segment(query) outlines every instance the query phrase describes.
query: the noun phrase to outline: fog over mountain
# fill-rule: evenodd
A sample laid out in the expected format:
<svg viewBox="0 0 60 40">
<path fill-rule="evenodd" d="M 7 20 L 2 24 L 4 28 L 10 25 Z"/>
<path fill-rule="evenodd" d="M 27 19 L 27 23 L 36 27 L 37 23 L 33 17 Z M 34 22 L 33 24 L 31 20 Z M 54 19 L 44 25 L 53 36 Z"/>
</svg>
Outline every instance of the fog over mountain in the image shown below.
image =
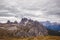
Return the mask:
<svg viewBox="0 0 60 40">
<path fill-rule="evenodd" d="M 0 0 L 0 21 L 6 22 L 4 21 L 9 20 L 14 21 L 15 20 L 20 21 L 21 18 L 25 17 L 33 19 L 33 20 L 44 21 L 48 20 L 54 22 L 59 22 L 60 20 L 60 0 Z"/>
</svg>

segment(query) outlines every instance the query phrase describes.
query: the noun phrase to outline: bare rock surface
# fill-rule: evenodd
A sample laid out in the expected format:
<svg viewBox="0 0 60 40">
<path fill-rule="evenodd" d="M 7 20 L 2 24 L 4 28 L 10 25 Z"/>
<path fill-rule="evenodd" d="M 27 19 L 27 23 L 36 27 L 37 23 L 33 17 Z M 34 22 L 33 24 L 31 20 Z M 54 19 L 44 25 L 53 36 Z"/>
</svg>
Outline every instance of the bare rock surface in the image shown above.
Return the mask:
<svg viewBox="0 0 60 40">
<path fill-rule="evenodd" d="M 1 26 L 2 26 L 4 27 L 0 27 L 0 29 L 7 31 L 6 33 L 8 34 L 6 35 L 10 34 L 8 35 L 19 37 L 25 37 L 38 36 L 43 36 L 48 35 L 48 31 L 47 30 L 40 22 L 31 20 L 32 19 L 22 18 L 21 22 L 19 23 L 17 23 L 13 24 L 15 23 L 11 24 L 12 23 L 8 24 L 7 23 L 5 24 L 0 25 Z M 3 26 L 3 25 L 4 25 L 5 26 Z"/>
</svg>

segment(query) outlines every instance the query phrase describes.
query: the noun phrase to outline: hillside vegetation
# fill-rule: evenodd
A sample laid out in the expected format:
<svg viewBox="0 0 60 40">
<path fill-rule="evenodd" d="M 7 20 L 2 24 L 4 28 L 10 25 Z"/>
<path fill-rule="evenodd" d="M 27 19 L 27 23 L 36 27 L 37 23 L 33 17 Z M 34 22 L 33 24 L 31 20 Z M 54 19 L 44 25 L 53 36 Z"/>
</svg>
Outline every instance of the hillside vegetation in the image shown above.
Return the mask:
<svg viewBox="0 0 60 40">
<path fill-rule="evenodd" d="M 30 37 L 24 38 L 12 37 L 6 37 L 0 38 L 0 40 L 60 40 L 60 36 L 40 36 L 38 37 Z"/>
</svg>

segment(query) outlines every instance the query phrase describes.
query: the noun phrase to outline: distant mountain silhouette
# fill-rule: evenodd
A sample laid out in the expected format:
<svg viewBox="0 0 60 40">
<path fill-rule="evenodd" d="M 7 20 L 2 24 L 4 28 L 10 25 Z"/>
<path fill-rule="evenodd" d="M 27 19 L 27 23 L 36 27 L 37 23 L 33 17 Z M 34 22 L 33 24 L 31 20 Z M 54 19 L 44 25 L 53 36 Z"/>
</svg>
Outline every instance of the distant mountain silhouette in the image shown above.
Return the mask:
<svg viewBox="0 0 60 40">
<path fill-rule="evenodd" d="M 60 36 L 60 24 L 55 22 L 53 23 L 49 22 L 51 21 L 47 21 L 45 22 L 41 22 L 44 26 L 45 27 L 47 28 L 48 32 L 49 35 L 58 36 Z"/>
<path fill-rule="evenodd" d="M 48 21 L 44 22 L 41 22 L 46 28 L 52 30 L 56 31 L 60 31 L 60 24 L 55 22 L 53 23 L 52 23 Z"/>
<path fill-rule="evenodd" d="M 60 36 L 60 32 L 58 31 L 56 31 L 48 29 L 48 34 L 54 36 Z"/>
</svg>

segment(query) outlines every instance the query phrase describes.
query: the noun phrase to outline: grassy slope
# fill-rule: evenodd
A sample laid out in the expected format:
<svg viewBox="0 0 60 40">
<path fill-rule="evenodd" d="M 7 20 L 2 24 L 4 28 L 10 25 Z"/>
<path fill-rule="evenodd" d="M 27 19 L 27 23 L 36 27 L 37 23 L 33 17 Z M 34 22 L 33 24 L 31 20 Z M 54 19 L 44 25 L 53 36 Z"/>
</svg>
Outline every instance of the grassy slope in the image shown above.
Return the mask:
<svg viewBox="0 0 60 40">
<path fill-rule="evenodd" d="M 2 38 L 1 36 L 0 40 L 60 40 L 60 36 L 42 36 L 38 37 L 35 37 L 23 38 L 11 37 L 4 37 Z"/>
</svg>

